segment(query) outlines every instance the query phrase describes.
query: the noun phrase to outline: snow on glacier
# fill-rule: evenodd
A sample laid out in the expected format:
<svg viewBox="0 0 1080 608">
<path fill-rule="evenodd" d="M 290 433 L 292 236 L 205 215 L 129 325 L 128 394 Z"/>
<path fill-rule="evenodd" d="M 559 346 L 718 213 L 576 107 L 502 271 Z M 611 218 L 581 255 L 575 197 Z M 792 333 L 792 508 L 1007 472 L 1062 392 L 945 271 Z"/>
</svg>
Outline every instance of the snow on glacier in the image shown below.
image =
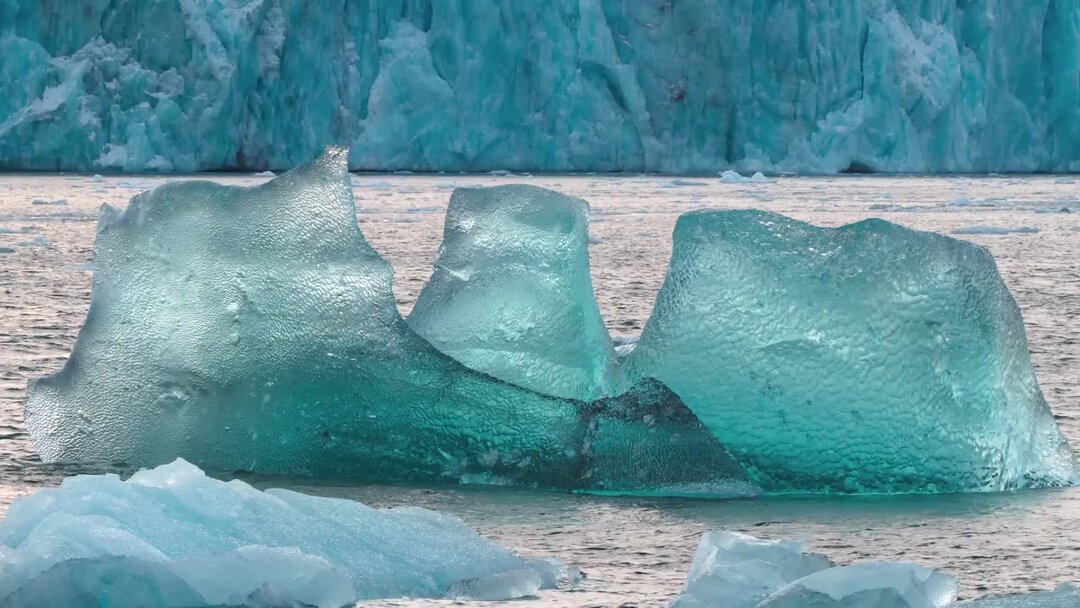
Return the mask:
<svg viewBox="0 0 1080 608">
<path fill-rule="evenodd" d="M 280 606 L 313 606 L 335 608 L 366 599 L 406 596 L 505 599 L 534 595 L 541 589 L 572 581 L 574 571 L 553 560 L 521 557 L 481 537 L 458 519 L 419 508 L 374 509 L 350 500 L 311 496 L 283 489 L 258 490 L 241 481 L 222 482 L 208 477 L 192 464 L 181 460 L 149 470 L 142 470 L 124 482 L 114 474 L 67 478 L 59 488 L 46 489 L 14 502 L 0 526 L 0 605 L 8 607 L 106 605 L 115 607 Z"/>
<path fill-rule="evenodd" d="M 1071 0 L 1032 0 L 962 3 L 945 0 L 776 4 L 771 0 L 697 0 L 657 3 L 599 0 L 504 3 L 346 0 L 335 11 L 303 0 L 170 0 L 120 3 L 88 0 L 75 12 L 61 2 L 0 0 L 0 169 L 163 171 L 287 169 L 309 159 L 326 144 L 349 144 L 353 169 L 429 171 L 599 171 L 606 170 L 716 173 L 724 169 L 816 172 L 857 171 L 1080 171 L 1080 14 Z"/>
</svg>

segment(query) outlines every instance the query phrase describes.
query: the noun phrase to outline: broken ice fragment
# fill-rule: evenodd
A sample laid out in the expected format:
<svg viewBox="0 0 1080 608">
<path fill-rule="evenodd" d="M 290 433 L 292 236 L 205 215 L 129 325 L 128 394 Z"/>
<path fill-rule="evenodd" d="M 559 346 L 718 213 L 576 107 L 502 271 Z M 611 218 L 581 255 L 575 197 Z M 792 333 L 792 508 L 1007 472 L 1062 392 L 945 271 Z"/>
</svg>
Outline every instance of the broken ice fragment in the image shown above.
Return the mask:
<svg viewBox="0 0 1080 608">
<path fill-rule="evenodd" d="M 652 314 L 634 351 L 623 359 L 629 378 L 658 378 L 683 400 L 760 485 L 771 491 L 916 492 L 993 490 L 1070 483 L 1077 475 L 1073 458 L 1038 387 L 1030 362 L 1021 313 L 999 277 L 992 257 L 980 246 L 939 235 L 914 231 L 880 220 L 868 220 L 837 228 L 822 228 L 763 211 L 700 211 L 681 215 L 675 228 L 671 265 Z"/>
<path fill-rule="evenodd" d="M 417 508 L 374 509 L 350 500 L 316 497 L 279 489 L 260 491 L 240 481 L 223 482 L 209 478 L 193 465 L 181 461 L 140 472 L 123 482 L 116 475 L 82 476 L 67 479 L 59 488 L 43 490 L 13 503 L 0 528 L 0 606 L 85 605 L 85 598 L 110 598 L 108 606 L 153 606 L 157 608 L 233 605 L 298 605 L 336 608 L 366 599 L 396 597 L 443 597 L 450 590 L 467 590 L 479 599 L 505 599 L 533 594 L 547 582 L 551 562 L 523 558 L 479 536 L 455 518 Z"/>
<path fill-rule="evenodd" d="M 454 191 L 446 215 L 443 240 L 432 277 L 422 291 L 408 319 L 409 326 L 443 352 L 474 369 L 538 392 L 569 398 L 593 399 L 605 394 L 614 358 L 614 349 L 594 297 L 589 270 L 588 204 L 583 200 L 533 186 L 513 185 L 488 188 L 465 188 Z"/>
</svg>

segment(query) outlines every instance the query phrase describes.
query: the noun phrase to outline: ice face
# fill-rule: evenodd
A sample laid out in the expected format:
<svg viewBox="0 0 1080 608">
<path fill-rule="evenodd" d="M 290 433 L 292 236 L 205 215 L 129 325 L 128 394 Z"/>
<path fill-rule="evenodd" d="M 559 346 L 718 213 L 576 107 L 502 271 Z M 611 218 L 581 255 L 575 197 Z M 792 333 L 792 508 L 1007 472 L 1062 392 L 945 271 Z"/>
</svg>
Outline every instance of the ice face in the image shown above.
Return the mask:
<svg viewBox="0 0 1080 608">
<path fill-rule="evenodd" d="M 789 540 L 762 540 L 740 533 L 721 531 L 710 531 L 703 535 L 693 559 L 685 588 L 672 604 L 670 608 L 704 608 L 714 606 L 728 608 L 754 608 L 769 594 L 804 576 L 833 567 L 832 562 L 824 556 L 805 552 L 803 544 Z"/>
<path fill-rule="evenodd" d="M 715 173 L 732 165 L 740 170 L 859 171 L 1080 170 L 1080 23 L 1071 0 L 999 0 L 968 7 L 949 0 L 850 2 L 778 5 L 774 0 L 685 0 L 674 4 L 604 0 L 532 2 L 342 2 L 335 12 L 306 0 L 205 2 L 84 2 L 75 16 L 64 3 L 3 0 L 0 6 L 0 169 L 124 170 L 287 169 L 307 160 L 328 143 L 352 144 L 351 167 L 378 170 L 605 170 Z"/>
<path fill-rule="evenodd" d="M 431 279 L 421 293 L 409 317 L 408 325 L 440 350 L 468 367 L 544 394 L 590 400 L 605 394 L 614 359 L 614 348 L 593 295 L 588 256 L 588 204 L 583 200 L 532 186 L 512 185 L 489 188 L 458 189 L 452 195 L 446 217 L 443 241 Z"/>
<path fill-rule="evenodd" d="M 817 227 L 762 211 L 702 211 L 680 216 L 675 229 L 671 266 L 653 312 L 634 351 L 624 359 L 629 378 L 651 377 L 661 380 L 687 404 L 766 491 L 918 492 L 992 490 L 1069 482 L 1076 476 L 1073 458 L 1035 381 L 1019 310 L 1001 280 L 989 252 L 979 246 L 938 235 L 914 231 L 876 219 L 834 229 Z"/>
<path fill-rule="evenodd" d="M 955 578 L 943 572 L 908 563 L 879 562 L 875 563 L 864 563 L 832 568 L 809 575 L 794 582 L 764 599 L 756 608 L 943 608 L 950 605 L 957 597 L 958 583 Z"/>
<path fill-rule="evenodd" d="M 726 480 L 745 480 L 745 474 L 678 398 L 648 379 L 620 397 L 588 402 L 545 396 L 470 370 L 438 351 L 407 327 L 395 308 L 391 267 L 366 243 L 358 228 L 344 149 L 330 149 L 321 159 L 254 188 L 231 188 L 205 182 L 172 183 L 136 197 L 123 213 L 104 207 L 97 235 L 92 307 L 64 370 L 30 384 L 24 417 L 36 447 L 46 461 L 119 462 L 148 467 L 183 457 L 205 468 L 393 481 L 417 480 L 528 484 L 554 488 L 657 492 L 668 486 L 712 492 Z M 671 466 L 682 458 L 691 450 L 695 456 L 692 466 Z"/>
<path fill-rule="evenodd" d="M 365 599 L 395 597 L 458 597 L 465 590 L 481 591 L 484 599 L 507 599 L 535 594 L 541 586 L 552 587 L 551 570 L 562 565 L 521 557 L 479 536 L 455 518 L 417 508 L 374 509 L 350 500 L 315 497 L 277 488 L 262 492 L 240 481 L 222 482 L 205 476 L 199 469 L 181 460 L 150 470 L 143 470 L 124 482 L 114 475 L 69 477 L 59 488 L 42 490 L 13 504 L 0 527 L 0 604 L 11 608 L 51 605 L 96 605 L 105 597 L 109 606 L 163 608 L 231 605 L 340 607 Z"/>
</svg>

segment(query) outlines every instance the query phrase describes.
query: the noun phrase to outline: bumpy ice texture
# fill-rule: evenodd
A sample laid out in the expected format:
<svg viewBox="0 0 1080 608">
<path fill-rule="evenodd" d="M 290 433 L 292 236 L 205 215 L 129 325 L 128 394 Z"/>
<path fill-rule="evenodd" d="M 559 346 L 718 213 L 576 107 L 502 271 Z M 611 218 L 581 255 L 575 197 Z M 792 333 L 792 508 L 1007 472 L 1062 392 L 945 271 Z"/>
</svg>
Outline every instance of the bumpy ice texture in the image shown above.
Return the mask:
<svg viewBox="0 0 1080 608">
<path fill-rule="evenodd" d="M 629 378 L 656 377 L 677 393 L 766 490 L 904 492 L 992 490 L 1072 482 L 1076 474 L 1073 458 L 1040 391 L 1031 366 L 1020 311 L 1004 285 L 988 252 L 979 246 L 938 235 L 914 231 L 879 220 L 868 220 L 834 229 L 817 227 L 762 211 L 689 212 L 676 222 L 670 270 L 638 345 L 625 361 Z"/>
<path fill-rule="evenodd" d="M 489 600 L 533 595 L 542 587 L 551 588 L 573 573 L 554 560 L 522 558 L 479 536 L 457 519 L 419 508 L 374 509 L 353 501 L 311 496 L 277 488 L 262 492 L 240 481 L 224 482 L 209 478 L 190 463 L 179 460 L 152 470 L 143 470 L 123 482 L 116 475 L 82 476 L 67 479 L 59 488 L 42 490 L 13 504 L 0 526 L 0 605 L 11 607 L 108 605 L 113 607 L 282 606 L 312 606 L 336 608 L 364 599 L 406 596 L 420 597 L 469 596 L 461 590 L 485 589 Z"/>
<path fill-rule="evenodd" d="M 326 144 L 349 143 L 352 168 L 431 170 L 616 170 L 714 173 L 721 169 L 956 171 L 1080 169 L 1080 19 L 1074 0 L 799 2 L 704 0 L 642 2 L 631 0 L 556 0 L 548 2 L 432 2 L 428 0 L 344 0 L 332 10 L 305 0 L 163 0 L 136 2 L 0 0 L 0 169 L 162 170 L 287 169 L 309 159 Z"/>
<path fill-rule="evenodd" d="M 368 245 L 358 229 L 345 149 L 334 148 L 312 163 L 254 188 L 232 188 L 206 182 L 171 183 L 135 197 L 123 213 L 103 207 L 96 244 L 92 304 L 71 356 L 61 372 L 30 384 L 25 411 L 28 430 L 46 461 L 119 461 L 148 467 L 183 457 L 205 468 L 388 480 L 440 480 L 529 484 L 557 488 L 658 492 L 670 487 L 731 491 L 724 481 L 746 476 L 676 395 L 648 379 L 620 397 L 590 402 L 547 397 L 470 370 L 438 351 L 410 329 L 398 313 L 391 288 L 392 268 Z"/>
<path fill-rule="evenodd" d="M 800 578 L 832 567 L 833 563 L 825 556 L 805 552 L 803 544 L 789 540 L 762 540 L 740 533 L 714 530 L 704 534 L 693 559 L 685 588 L 672 604 L 670 608 L 704 608 L 715 606 L 729 608 L 754 608 L 771 593 Z"/>
<path fill-rule="evenodd" d="M 452 195 L 446 217 L 443 242 L 435 263 L 435 272 L 420 295 L 408 319 L 409 326 L 443 352 L 467 366 L 535 391 L 562 397 L 593 399 L 604 394 L 614 360 L 614 348 L 593 294 L 588 257 L 588 204 L 583 200 L 536 187 L 513 185 L 490 188 L 458 189 Z"/>
</svg>

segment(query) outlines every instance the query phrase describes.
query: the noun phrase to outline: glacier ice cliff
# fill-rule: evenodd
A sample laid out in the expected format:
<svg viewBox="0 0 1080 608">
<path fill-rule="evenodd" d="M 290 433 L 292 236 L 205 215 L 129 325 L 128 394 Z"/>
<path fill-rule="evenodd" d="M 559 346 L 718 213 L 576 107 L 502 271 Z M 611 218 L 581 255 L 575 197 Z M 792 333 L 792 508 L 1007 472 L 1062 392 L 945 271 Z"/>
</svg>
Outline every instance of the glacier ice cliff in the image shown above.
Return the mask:
<svg viewBox="0 0 1080 608">
<path fill-rule="evenodd" d="M 677 393 L 765 490 L 888 492 L 995 490 L 1071 482 L 1076 476 L 1075 461 L 1039 388 L 1031 363 L 1021 314 L 987 250 L 974 244 L 873 219 L 835 228 L 822 228 L 762 210 L 692 211 L 677 219 L 670 268 L 636 348 L 623 360 L 627 378 L 657 378 Z"/>
<path fill-rule="evenodd" d="M 355 501 L 311 496 L 281 489 L 260 491 L 238 480 L 225 482 L 209 478 L 191 464 L 180 460 L 151 470 L 142 470 L 124 482 L 113 474 L 76 476 L 65 480 L 59 488 L 41 490 L 14 503 L 0 525 L 0 605 L 10 608 L 50 606 L 101 606 L 140 608 L 220 606 L 306 606 L 336 608 L 367 599 L 395 597 L 470 597 L 468 590 L 484 589 L 489 599 L 510 599 L 573 582 L 575 571 L 550 558 L 523 558 L 481 537 L 458 519 L 419 508 L 373 509 Z"/>
<path fill-rule="evenodd" d="M 437 350 L 409 328 L 399 314 L 392 290 L 392 268 L 366 242 L 359 230 L 345 150 L 334 147 L 313 162 L 255 188 L 228 187 L 208 182 L 175 182 L 136 196 L 122 213 L 104 205 L 95 245 L 91 308 L 64 369 L 29 386 L 24 418 L 36 447 L 46 461 L 124 462 L 147 467 L 182 457 L 204 468 L 392 481 L 414 480 L 528 484 L 543 487 L 651 493 L 745 492 L 744 472 L 680 399 L 653 379 L 644 379 L 621 395 L 588 402 L 542 395 L 467 368 Z"/>
<path fill-rule="evenodd" d="M 453 192 L 446 215 L 443 241 L 432 277 L 422 291 L 408 319 L 409 326 L 443 352 L 469 367 L 538 392 L 572 398 L 593 399 L 605 394 L 615 359 L 614 348 L 593 293 L 588 258 L 588 204 L 583 200 L 533 186 L 513 185 L 490 188 L 463 188 Z"/>
<path fill-rule="evenodd" d="M 845 566 L 836 566 L 825 556 L 806 552 L 802 543 L 789 540 L 764 540 L 734 532 L 714 530 L 703 535 L 693 559 L 685 587 L 669 608 L 1027 608 L 1074 608 L 1080 598 L 1080 587 L 1066 583 L 1054 590 L 1007 596 L 994 596 L 972 601 L 956 602 L 959 581 L 942 571 L 904 562 L 863 562 Z"/>
<path fill-rule="evenodd" d="M 724 168 L 804 171 L 997 171 L 1080 170 L 1080 14 L 1074 0 L 942 0 L 853 2 L 558 0 L 550 2 L 433 2 L 429 0 L 346 0 L 334 6 L 300 0 L 153 0 L 148 2 L 0 0 L 0 170 L 166 171 L 287 169 L 305 161 L 329 144 L 350 144 L 353 169 L 715 172 Z"/>
</svg>

